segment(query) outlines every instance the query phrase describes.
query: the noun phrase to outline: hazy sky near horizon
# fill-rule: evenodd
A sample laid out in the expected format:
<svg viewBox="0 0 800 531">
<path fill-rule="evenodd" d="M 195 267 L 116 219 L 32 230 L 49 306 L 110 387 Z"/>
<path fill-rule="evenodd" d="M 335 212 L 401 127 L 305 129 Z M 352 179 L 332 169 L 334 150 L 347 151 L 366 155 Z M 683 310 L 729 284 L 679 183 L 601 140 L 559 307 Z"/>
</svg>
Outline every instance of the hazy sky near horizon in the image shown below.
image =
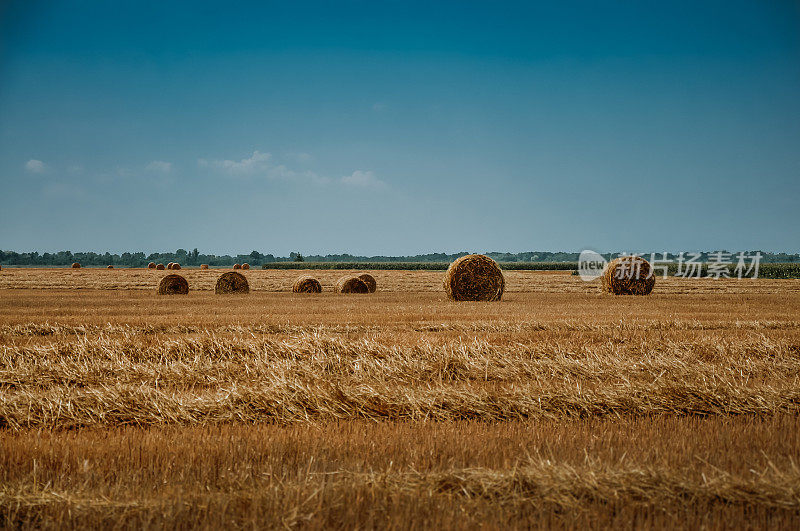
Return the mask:
<svg viewBox="0 0 800 531">
<path fill-rule="evenodd" d="M 800 3 L 793 1 L 648 2 L 427 2 L 62 2 L 16 1 L 0 3 L 0 250 L 151 251 L 198 248 L 208 253 L 336 253 L 400 255 L 430 252 L 560 250 L 638 251 L 747 250 L 800 252 Z"/>
</svg>

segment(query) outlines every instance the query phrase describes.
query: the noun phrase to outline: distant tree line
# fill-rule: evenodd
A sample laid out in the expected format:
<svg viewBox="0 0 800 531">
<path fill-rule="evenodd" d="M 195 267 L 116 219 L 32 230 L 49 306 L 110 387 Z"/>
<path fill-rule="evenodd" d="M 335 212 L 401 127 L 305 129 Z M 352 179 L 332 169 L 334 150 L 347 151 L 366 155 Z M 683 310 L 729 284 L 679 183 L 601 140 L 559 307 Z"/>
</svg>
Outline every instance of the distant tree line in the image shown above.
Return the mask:
<svg viewBox="0 0 800 531">
<path fill-rule="evenodd" d="M 52 266 L 62 266 L 77 262 L 84 266 L 103 266 L 110 265 L 126 267 L 145 267 L 149 262 L 162 263 L 176 262 L 188 266 L 198 266 L 203 263 L 212 266 L 229 266 L 235 263 L 250 263 L 254 265 L 259 265 L 280 260 L 289 261 L 289 258 L 276 258 L 270 254 L 265 255 L 256 251 L 236 256 L 224 255 L 202 254 L 196 248 L 191 251 L 181 249 L 171 252 L 145 254 L 144 252 L 126 252 L 121 254 L 61 251 L 57 253 L 21 252 L 0 250 L 0 265 Z"/>
<path fill-rule="evenodd" d="M 469 253 L 465 251 L 453 254 L 439 253 L 405 256 L 359 256 L 347 254 L 307 255 L 301 255 L 292 252 L 289 259 L 275 259 L 276 262 L 304 261 L 309 262 L 347 262 L 352 263 L 356 262 L 383 263 L 389 262 L 406 263 L 434 263 L 450 262 Z M 534 262 L 538 263 L 549 262 L 565 263 L 578 261 L 580 253 L 570 252 L 531 251 L 518 253 L 496 252 L 487 252 L 483 253 L 499 262 Z M 800 263 L 800 254 L 774 253 L 759 251 L 745 251 L 750 255 L 761 252 L 761 263 Z M 679 254 L 659 252 L 655 254 L 657 260 L 677 260 Z M 698 252 L 699 257 L 693 257 L 698 262 L 707 262 L 717 251 Z M 603 255 L 607 260 L 616 257 L 620 253 L 607 253 Z M 651 252 L 640 254 L 649 260 Z M 738 252 L 731 252 L 734 258 Z M 295 260 L 295 255 L 299 256 L 300 260 Z"/>
<path fill-rule="evenodd" d="M 360 256 L 348 254 L 304 255 L 298 252 L 292 252 L 288 257 L 277 257 L 272 254 L 263 254 L 254 250 L 248 254 L 228 255 L 201 254 L 196 248 L 190 251 L 179 249 L 174 252 L 155 253 L 147 254 L 143 252 L 126 252 L 121 254 L 61 251 L 56 253 L 22 252 L 0 250 L 0 264 L 5 265 L 36 266 L 62 266 L 77 262 L 85 266 L 103 266 L 110 265 L 126 267 L 145 267 L 149 262 L 162 263 L 176 262 L 186 266 L 198 266 L 203 263 L 212 266 L 230 266 L 235 263 L 248 263 L 252 266 L 285 262 L 368 263 L 395 263 L 399 264 L 418 263 L 448 263 L 469 253 L 465 251 L 453 254 L 437 253 L 403 256 Z M 579 253 L 538 251 L 534 252 L 510 253 L 492 252 L 484 253 L 499 262 L 517 263 L 530 262 L 552 262 L 556 263 L 577 262 L 579 258 Z M 770 253 L 761 251 L 761 263 L 800 263 L 800 254 Z M 662 253 L 657 253 L 657 259 L 676 260 L 678 255 L 669 253 L 665 258 Z M 700 253 L 699 262 L 707 262 L 713 251 Z M 607 253 L 606 258 L 612 257 L 612 253 Z M 648 259 L 651 253 L 643 253 Z M 753 254 L 757 251 L 749 251 Z"/>
</svg>

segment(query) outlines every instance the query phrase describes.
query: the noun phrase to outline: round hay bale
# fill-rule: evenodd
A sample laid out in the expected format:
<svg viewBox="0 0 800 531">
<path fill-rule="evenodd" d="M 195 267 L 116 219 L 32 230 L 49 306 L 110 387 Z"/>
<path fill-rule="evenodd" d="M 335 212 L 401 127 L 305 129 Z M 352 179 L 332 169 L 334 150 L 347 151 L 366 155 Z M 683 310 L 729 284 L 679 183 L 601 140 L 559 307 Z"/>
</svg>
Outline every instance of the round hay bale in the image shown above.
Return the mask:
<svg viewBox="0 0 800 531">
<path fill-rule="evenodd" d="M 619 295 L 649 295 L 653 289 L 655 280 L 650 263 L 643 258 L 636 256 L 623 256 L 612 260 L 606 265 L 601 278 L 601 288 L 603 292 Z"/>
<path fill-rule="evenodd" d="M 245 270 L 249 270 L 250 268 L 250 267 L 249 263 L 244 263 L 241 265 L 241 269 Z"/>
<path fill-rule="evenodd" d="M 158 287 L 158 294 L 163 295 L 183 295 L 188 294 L 189 288 L 187 280 L 182 276 L 175 274 L 170 274 L 162 278 Z"/>
<path fill-rule="evenodd" d="M 158 270 L 165 270 L 165 268 L 164 264 L 160 263 L 156 265 L 155 269 Z"/>
<path fill-rule="evenodd" d="M 114 266 L 113 265 L 109 265 L 108 264 L 107 269 L 114 269 Z"/>
<path fill-rule="evenodd" d="M 180 264 L 178 263 L 173 263 L 172 265 L 172 269 L 175 270 L 180 270 L 181 268 Z"/>
<path fill-rule="evenodd" d="M 367 273 L 361 273 L 357 277 L 367 284 L 370 293 L 374 293 L 377 288 L 377 284 L 375 278 L 371 275 Z"/>
<path fill-rule="evenodd" d="M 207 270 L 209 269 L 209 265 L 207 264 L 201 264 L 200 267 L 201 270 Z"/>
<path fill-rule="evenodd" d="M 166 267 L 169 271 L 170 270 L 172 269 L 174 264 L 173 262 L 169 262 Z"/>
<path fill-rule="evenodd" d="M 471 254 L 457 259 L 450 265 L 445 275 L 444 287 L 449 299 L 457 301 L 499 301 L 502 297 L 505 285 L 503 273 L 495 261 L 487 256 L 478 254 Z"/>
<path fill-rule="evenodd" d="M 336 291 L 339 293 L 369 293 L 369 287 L 363 280 L 356 276 L 346 276 L 339 279 L 336 284 Z"/>
<path fill-rule="evenodd" d="M 150 262 L 147 267 L 149 269 L 154 269 L 156 268 L 156 264 L 154 262 Z"/>
<path fill-rule="evenodd" d="M 240 264 L 236 263 L 233 265 L 233 269 L 237 270 L 242 268 L 242 266 Z"/>
<path fill-rule="evenodd" d="M 220 276 L 216 284 L 215 291 L 216 294 L 228 294 L 235 293 L 244 294 L 249 293 L 249 285 L 245 276 L 237 272 L 227 272 Z"/>
<path fill-rule="evenodd" d="M 81 267 L 80 263 L 74 262 L 76 263 L 72 263 L 71 268 L 76 269 L 81 268 Z"/>
<path fill-rule="evenodd" d="M 295 293 L 318 293 L 322 292 L 322 287 L 320 282 L 316 278 L 306 275 L 304 275 L 297 278 L 293 285 L 292 290 Z"/>
</svg>

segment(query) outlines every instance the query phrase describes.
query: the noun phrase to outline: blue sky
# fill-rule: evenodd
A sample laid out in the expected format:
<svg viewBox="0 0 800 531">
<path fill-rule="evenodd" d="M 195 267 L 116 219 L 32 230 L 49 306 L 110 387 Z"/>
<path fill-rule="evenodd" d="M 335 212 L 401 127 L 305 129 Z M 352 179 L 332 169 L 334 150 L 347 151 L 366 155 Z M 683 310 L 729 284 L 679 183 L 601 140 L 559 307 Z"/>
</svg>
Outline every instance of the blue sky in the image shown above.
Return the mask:
<svg viewBox="0 0 800 531">
<path fill-rule="evenodd" d="M 428 2 L 3 2 L 0 14 L 0 248 L 18 250 L 156 251 L 198 247 L 202 252 L 235 253 L 253 250 L 283 255 L 295 250 L 305 253 L 404 254 L 443 251 L 599 250 L 603 251 L 800 250 L 800 5 L 796 2 Z"/>
</svg>

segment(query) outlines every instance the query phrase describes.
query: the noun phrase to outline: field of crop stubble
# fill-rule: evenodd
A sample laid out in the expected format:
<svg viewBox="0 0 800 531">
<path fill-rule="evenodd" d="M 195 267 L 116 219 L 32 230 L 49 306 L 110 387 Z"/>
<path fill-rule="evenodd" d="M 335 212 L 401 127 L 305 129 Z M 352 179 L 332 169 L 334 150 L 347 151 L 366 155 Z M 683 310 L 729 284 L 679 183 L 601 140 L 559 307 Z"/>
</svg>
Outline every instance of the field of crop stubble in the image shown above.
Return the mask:
<svg viewBox="0 0 800 531">
<path fill-rule="evenodd" d="M 507 294 L 501 303 L 456 303 L 447 301 L 441 287 L 442 271 L 373 271 L 380 291 L 372 295 L 336 295 L 329 290 L 342 271 L 312 271 L 326 291 L 319 295 L 292 295 L 291 282 L 303 271 L 247 270 L 252 292 L 245 296 L 214 296 L 213 285 L 220 271 L 181 270 L 192 290 L 188 296 L 159 297 L 154 290 L 165 271 L 5 269 L 0 273 L 0 525 L 75 526 L 209 526 L 394 527 L 619 526 L 720 527 L 741 526 L 798 528 L 800 516 L 800 280 L 660 280 L 650 297 L 612 297 L 564 272 L 506 271 Z"/>
</svg>

